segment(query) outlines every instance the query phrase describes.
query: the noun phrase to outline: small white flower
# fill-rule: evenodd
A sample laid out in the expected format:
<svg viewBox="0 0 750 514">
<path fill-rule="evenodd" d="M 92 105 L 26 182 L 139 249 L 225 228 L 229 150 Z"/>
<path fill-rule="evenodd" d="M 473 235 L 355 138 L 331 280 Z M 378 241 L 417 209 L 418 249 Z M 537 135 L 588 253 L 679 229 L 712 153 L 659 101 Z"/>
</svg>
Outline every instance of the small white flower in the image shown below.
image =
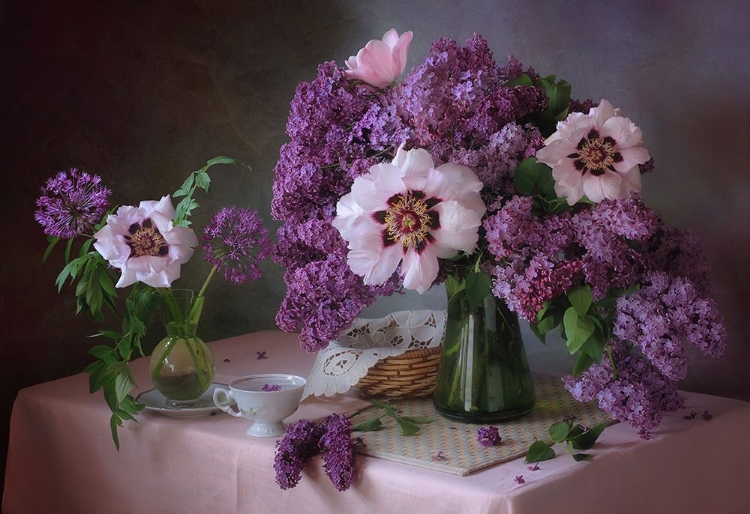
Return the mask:
<svg viewBox="0 0 750 514">
<path fill-rule="evenodd" d="M 175 211 L 169 196 L 165 196 L 159 201 L 142 201 L 138 207 L 130 206 L 119 207 L 116 214 L 108 216 L 107 224 L 94 235 L 96 241 L 93 247 L 114 267 L 122 270 L 122 274 L 115 287 L 126 287 L 138 281 L 154 287 L 169 287 L 180 275 L 180 266 L 190 259 L 199 241 L 192 229 L 172 226 Z"/>
<path fill-rule="evenodd" d="M 421 293 L 430 288 L 438 273 L 438 258 L 450 258 L 462 251 L 473 253 L 478 240 L 478 229 L 486 209 L 480 194 L 483 185 L 471 169 L 461 165 L 449 163 L 436 168 L 428 152 L 423 149 L 405 151 L 400 147 L 392 163 L 381 163 L 371 167 L 369 173 L 355 179 L 351 192 L 338 201 L 336 218 L 331 222 L 349 244 L 348 263 L 353 272 L 363 277 L 365 285 L 381 284 L 388 280 L 402 262 L 403 286 Z"/>
<path fill-rule="evenodd" d="M 537 160 L 551 166 L 557 197 L 566 198 L 569 205 L 573 205 L 585 195 L 594 203 L 599 203 L 605 199 L 623 199 L 629 197 L 630 193 L 641 191 L 641 181 L 639 164 L 645 164 L 651 157 L 644 147 L 641 130 L 627 118 L 621 117 L 608 101 L 602 100 L 599 106 L 591 109 L 589 114 L 573 113 L 557 125 L 557 131 L 545 141 L 546 146 L 536 153 Z"/>
</svg>

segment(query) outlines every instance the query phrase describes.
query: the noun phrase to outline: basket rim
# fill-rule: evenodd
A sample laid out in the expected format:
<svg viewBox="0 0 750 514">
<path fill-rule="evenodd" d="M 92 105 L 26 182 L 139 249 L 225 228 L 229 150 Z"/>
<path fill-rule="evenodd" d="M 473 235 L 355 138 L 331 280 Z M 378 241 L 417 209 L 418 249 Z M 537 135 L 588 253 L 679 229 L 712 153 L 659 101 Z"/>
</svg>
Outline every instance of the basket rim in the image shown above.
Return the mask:
<svg viewBox="0 0 750 514">
<path fill-rule="evenodd" d="M 408 350 L 402 354 L 389 356 L 383 358 L 382 360 L 389 360 L 410 359 L 424 357 L 428 357 L 440 353 L 442 349 L 442 344 L 431 348 L 421 349 L 420 348 Z"/>
</svg>

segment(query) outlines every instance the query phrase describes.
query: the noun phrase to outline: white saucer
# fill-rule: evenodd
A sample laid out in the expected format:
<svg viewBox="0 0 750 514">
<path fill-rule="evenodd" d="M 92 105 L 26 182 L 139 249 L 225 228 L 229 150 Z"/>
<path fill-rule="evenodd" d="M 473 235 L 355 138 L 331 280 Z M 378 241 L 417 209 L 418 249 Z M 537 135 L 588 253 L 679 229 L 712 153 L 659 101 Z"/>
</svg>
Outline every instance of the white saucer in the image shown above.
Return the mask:
<svg viewBox="0 0 750 514">
<path fill-rule="evenodd" d="M 156 389 L 152 389 L 141 393 L 136 397 L 136 401 L 145 405 L 145 410 L 156 412 L 173 417 L 197 417 L 206 416 L 216 412 L 220 412 L 222 410 L 213 403 L 213 392 L 217 386 L 227 387 L 225 384 L 213 382 L 209 387 L 205 393 L 200 397 L 196 403 L 188 407 L 171 406 L 167 404 L 166 398 Z"/>
</svg>

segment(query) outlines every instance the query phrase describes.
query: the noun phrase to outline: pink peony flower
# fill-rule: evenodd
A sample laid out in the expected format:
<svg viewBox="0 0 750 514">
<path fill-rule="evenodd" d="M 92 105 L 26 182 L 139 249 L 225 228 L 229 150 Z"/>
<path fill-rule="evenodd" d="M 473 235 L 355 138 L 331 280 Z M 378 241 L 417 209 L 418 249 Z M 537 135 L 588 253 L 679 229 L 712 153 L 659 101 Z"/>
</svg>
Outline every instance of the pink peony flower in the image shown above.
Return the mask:
<svg viewBox="0 0 750 514">
<path fill-rule="evenodd" d="M 180 275 L 180 266 L 189 260 L 193 254 L 193 248 L 199 244 L 193 229 L 172 226 L 175 211 L 169 196 L 165 196 L 159 201 L 142 201 L 138 207 L 130 206 L 120 206 L 115 215 L 108 216 L 106 225 L 96 233 L 94 247 L 114 267 L 122 270 L 121 276 L 115 287 L 126 287 L 138 281 L 154 287 L 169 287 Z"/>
<path fill-rule="evenodd" d="M 406 65 L 408 49 L 413 36 L 412 31 L 406 32 L 399 36 L 394 28 L 384 34 L 382 40 L 371 40 L 360 50 L 356 56 L 352 56 L 346 61 L 347 69 L 345 73 L 349 78 L 361 80 L 377 88 L 382 88 L 393 83 L 404 70 Z"/>
<path fill-rule="evenodd" d="M 421 293 L 430 288 L 438 273 L 438 258 L 450 258 L 462 251 L 472 254 L 478 241 L 478 229 L 486 208 L 480 194 L 482 183 L 470 168 L 461 165 L 449 163 L 436 168 L 428 152 L 423 149 L 406 151 L 400 147 L 393 162 L 373 165 L 369 172 L 355 179 L 351 191 L 338 202 L 336 216 L 332 223 L 349 244 L 348 263 L 353 272 L 363 277 L 366 285 L 382 284 L 387 281 L 402 262 L 403 286 Z"/>
<path fill-rule="evenodd" d="M 566 198 L 569 205 L 573 205 L 585 195 L 594 203 L 599 203 L 605 199 L 627 199 L 631 192 L 639 192 L 641 188 L 640 165 L 646 163 L 651 157 L 643 146 L 642 133 L 628 118 L 621 117 L 608 101 L 602 100 L 599 106 L 590 109 L 589 114 L 571 113 L 565 121 L 558 123 L 556 132 L 546 140 L 545 146 L 535 153 L 537 160 L 550 166 L 555 180 L 555 193 L 562 198 Z"/>
</svg>

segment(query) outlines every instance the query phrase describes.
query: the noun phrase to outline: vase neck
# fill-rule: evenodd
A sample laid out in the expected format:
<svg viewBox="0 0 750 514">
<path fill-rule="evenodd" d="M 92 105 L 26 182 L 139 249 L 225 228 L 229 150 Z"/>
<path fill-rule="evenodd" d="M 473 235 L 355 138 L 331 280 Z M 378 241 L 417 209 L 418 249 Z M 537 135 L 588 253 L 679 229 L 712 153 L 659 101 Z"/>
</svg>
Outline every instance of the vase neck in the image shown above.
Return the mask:
<svg viewBox="0 0 750 514">
<path fill-rule="evenodd" d="M 195 296 L 193 291 L 187 290 L 166 291 L 163 297 L 162 310 L 163 319 L 169 336 L 184 337 L 195 337 L 203 308 L 204 300 L 204 296 Z"/>
</svg>

